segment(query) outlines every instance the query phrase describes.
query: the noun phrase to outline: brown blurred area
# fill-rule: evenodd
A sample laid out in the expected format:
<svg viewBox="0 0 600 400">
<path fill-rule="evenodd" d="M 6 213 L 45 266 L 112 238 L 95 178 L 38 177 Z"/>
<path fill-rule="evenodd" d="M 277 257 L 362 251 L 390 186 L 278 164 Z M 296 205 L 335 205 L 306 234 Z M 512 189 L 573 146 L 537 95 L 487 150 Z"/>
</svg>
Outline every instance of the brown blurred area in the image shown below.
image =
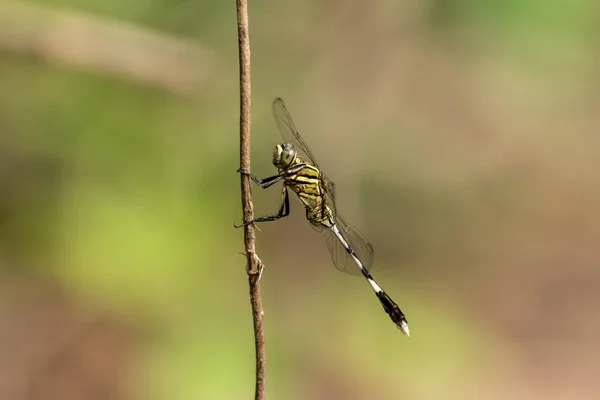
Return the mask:
<svg viewBox="0 0 600 400">
<path fill-rule="evenodd" d="M 297 201 L 288 220 L 261 227 L 256 244 L 266 266 L 263 287 L 266 312 L 269 398 L 283 399 L 599 399 L 600 315 L 595 308 L 600 302 L 600 183 L 600 119 L 598 27 L 599 5 L 590 1 L 545 3 L 532 0 L 502 3 L 426 1 L 250 3 L 253 62 L 253 172 L 261 177 L 274 173 L 269 158 L 278 137 L 268 109 L 273 96 L 282 96 L 307 142 L 336 186 L 344 214 L 376 248 L 375 277 L 406 312 L 411 328 L 410 340 L 395 332 L 365 284 L 341 275 L 331 267 L 322 239 L 309 228 Z M 251 396 L 254 363 L 240 233 L 229 226 L 239 220 L 237 72 L 234 9 L 219 2 L 185 1 L 172 4 L 157 0 L 133 5 L 70 1 L 0 9 L 0 148 L 0 399 L 225 399 Z M 276 209 L 277 191 L 254 191 L 257 214 Z M 77 51 L 62 51 L 66 38 L 79 38 Z M 64 28 L 54 35 L 30 27 Z"/>
<path fill-rule="evenodd" d="M 2 283 L 2 306 L 0 321 L 0 341 L 2 345 L 0 396 L 5 399 L 133 399 L 127 379 L 134 367 L 132 361 L 140 335 L 134 328 L 117 316 L 104 314 L 97 310 L 87 309 L 70 298 L 54 281 L 25 280 L 12 276 Z"/>
</svg>

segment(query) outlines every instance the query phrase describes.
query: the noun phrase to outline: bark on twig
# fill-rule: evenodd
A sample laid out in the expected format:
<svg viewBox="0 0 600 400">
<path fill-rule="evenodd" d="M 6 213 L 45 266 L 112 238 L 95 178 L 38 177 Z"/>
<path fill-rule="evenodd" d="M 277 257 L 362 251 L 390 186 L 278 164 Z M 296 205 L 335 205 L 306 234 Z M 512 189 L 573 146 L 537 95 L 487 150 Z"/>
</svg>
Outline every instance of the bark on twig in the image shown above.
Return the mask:
<svg viewBox="0 0 600 400">
<path fill-rule="evenodd" d="M 244 235 L 245 253 L 247 257 L 247 271 L 249 279 L 250 297 L 254 326 L 256 357 L 256 375 L 255 400 L 264 400 L 265 382 L 265 365 L 266 359 L 264 334 L 262 301 L 259 282 L 263 266 L 255 251 L 255 228 L 252 223 L 244 227 Z M 247 0 L 236 0 L 237 6 L 238 39 L 239 47 L 240 89 L 240 168 L 245 171 L 250 171 L 250 139 L 251 109 L 250 50 L 248 27 L 248 19 Z M 250 177 L 241 174 L 241 186 L 243 217 L 243 221 L 252 221 L 254 217 Z"/>
</svg>

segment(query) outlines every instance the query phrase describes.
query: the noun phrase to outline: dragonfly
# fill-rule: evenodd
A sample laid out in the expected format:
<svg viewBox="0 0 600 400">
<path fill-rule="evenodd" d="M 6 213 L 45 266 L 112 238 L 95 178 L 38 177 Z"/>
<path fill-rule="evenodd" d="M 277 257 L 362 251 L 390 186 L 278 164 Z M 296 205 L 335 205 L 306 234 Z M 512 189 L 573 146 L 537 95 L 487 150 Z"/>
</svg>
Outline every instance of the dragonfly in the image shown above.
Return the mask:
<svg viewBox="0 0 600 400">
<path fill-rule="evenodd" d="M 370 272 L 374 257 L 374 250 L 371 244 L 356 230 L 347 223 L 337 210 L 335 198 L 335 184 L 323 173 L 311 151 L 298 131 L 282 99 L 274 98 L 272 109 L 279 132 L 285 142 L 275 145 L 272 162 L 279 171 L 275 176 L 259 179 L 248 171 L 238 170 L 238 172 L 249 177 L 261 188 L 268 188 L 283 180 L 281 205 L 277 213 L 256 218 L 245 222 L 237 228 L 254 223 L 276 221 L 289 215 L 290 211 L 289 194 L 288 190 L 293 190 L 306 209 L 306 217 L 314 229 L 323 234 L 334 265 L 338 270 L 353 275 L 362 275 L 371 287 L 386 312 L 403 334 L 410 336 L 407 319 L 399 307 L 391 298 L 376 282 Z"/>
</svg>

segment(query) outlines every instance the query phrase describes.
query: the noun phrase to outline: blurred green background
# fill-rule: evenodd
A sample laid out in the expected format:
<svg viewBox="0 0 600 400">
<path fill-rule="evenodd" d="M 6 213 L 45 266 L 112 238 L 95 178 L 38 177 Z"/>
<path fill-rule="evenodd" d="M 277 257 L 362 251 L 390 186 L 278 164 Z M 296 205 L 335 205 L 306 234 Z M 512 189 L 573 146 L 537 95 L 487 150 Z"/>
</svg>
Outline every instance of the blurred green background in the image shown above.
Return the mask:
<svg viewBox="0 0 600 400">
<path fill-rule="evenodd" d="M 309 227 L 299 202 L 292 198 L 292 215 L 281 222 L 259 226 L 257 249 L 266 266 L 262 281 L 267 347 L 267 397 L 273 399 L 595 399 L 599 398 L 600 317 L 595 307 L 600 300 L 600 187 L 597 176 L 600 166 L 600 4 L 591 0 L 451 1 L 250 1 L 253 102 L 252 170 L 260 177 L 274 174 L 270 153 L 279 139 L 269 107 L 274 96 L 283 97 L 297 125 L 328 175 L 336 182 L 340 209 L 376 248 L 375 277 L 407 314 L 412 337 L 404 337 L 391 323 L 364 281 L 335 271 L 322 238 Z M 161 0 L 133 1 L 82 0 L 8 1 L 0 6 L 0 399 L 252 399 L 254 387 L 254 348 L 242 235 L 231 223 L 240 221 L 238 60 L 234 1 Z M 255 210 L 260 216 L 278 209 L 279 189 L 254 189 Z"/>
</svg>

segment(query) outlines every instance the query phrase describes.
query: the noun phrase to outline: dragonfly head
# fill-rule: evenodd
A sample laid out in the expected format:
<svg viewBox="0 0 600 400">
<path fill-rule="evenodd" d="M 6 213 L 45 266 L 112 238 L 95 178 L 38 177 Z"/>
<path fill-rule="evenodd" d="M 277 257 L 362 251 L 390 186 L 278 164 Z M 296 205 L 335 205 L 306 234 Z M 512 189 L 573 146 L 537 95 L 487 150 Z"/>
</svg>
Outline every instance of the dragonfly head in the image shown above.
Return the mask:
<svg viewBox="0 0 600 400">
<path fill-rule="evenodd" d="M 297 152 L 293 144 L 289 143 L 280 144 L 275 147 L 273 153 L 273 164 L 278 168 L 285 169 L 292 165 L 296 159 L 297 155 Z"/>
</svg>

